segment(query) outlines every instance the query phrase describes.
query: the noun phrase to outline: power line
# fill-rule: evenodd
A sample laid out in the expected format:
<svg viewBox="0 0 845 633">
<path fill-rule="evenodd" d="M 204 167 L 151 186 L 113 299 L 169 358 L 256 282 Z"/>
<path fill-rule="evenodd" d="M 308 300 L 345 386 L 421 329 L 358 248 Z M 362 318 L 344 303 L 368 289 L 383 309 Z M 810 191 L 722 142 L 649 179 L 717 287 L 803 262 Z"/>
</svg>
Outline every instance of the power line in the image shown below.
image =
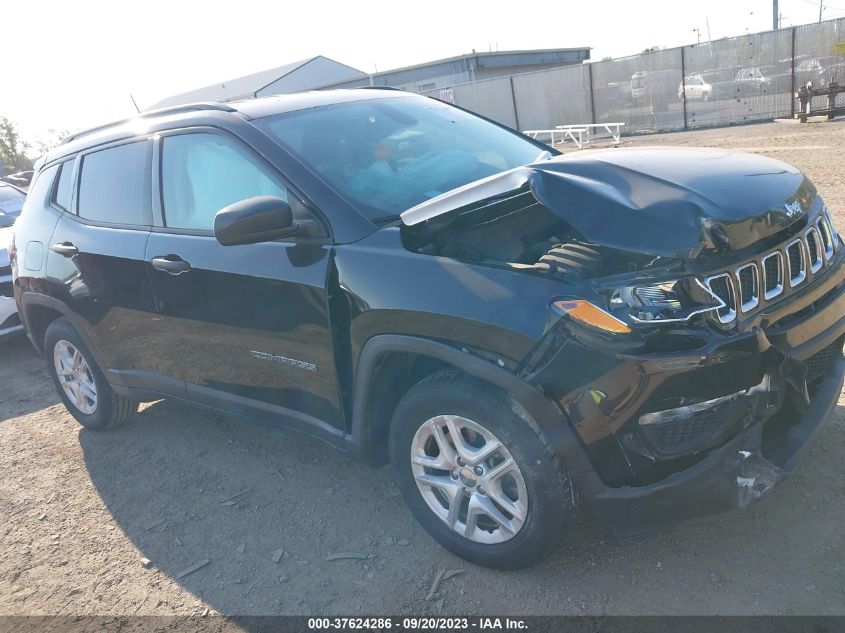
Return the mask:
<svg viewBox="0 0 845 633">
<path fill-rule="evenodd" d="M 822 9 L 828 10 L 832 10 L 836 11 L 845 12 L 845 8 L 833 6 L 822 2 L 818 2 L 815 0 L 801 0 L 806 4 L 820 7 L 820 15 Z"/>
</svg>

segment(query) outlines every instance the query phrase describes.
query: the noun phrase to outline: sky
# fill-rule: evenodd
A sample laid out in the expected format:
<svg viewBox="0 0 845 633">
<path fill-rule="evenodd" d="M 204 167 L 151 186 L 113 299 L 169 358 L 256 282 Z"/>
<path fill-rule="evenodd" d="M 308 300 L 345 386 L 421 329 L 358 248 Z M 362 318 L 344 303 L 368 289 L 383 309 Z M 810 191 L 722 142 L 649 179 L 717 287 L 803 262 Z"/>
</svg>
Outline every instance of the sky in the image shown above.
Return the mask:
<svg viewBox="0 0 845 633">
<path fill-rule="evenodd" d="M 696 42 L 698 28 L 704 41 L 709 35 L 714 39 L 772 28 L 772 0 L 533 0 L 526 2 L 491 0 L 345 0 L 270 1 L 166 0 L 31 0 L 6 3 L 0 10 L 4 62 L 0 80 L 0 114 L 17 123 L 25 139 L 34 142 L 48 138 L 48 129 L 72 131 L 131 116 L 135 111 L 130 94 L 142 109 L 170 95 L 320 54 L 370 73 L 476 51 L 590 46 L 592 60 L 637 53 L 650 46 L 671 47 Z M 783 27 L 817 21 L 820 6 L 816 0 L 779 0 Z M 824 8 L 823 18 L 845 17 L 845 0 Z"/>
</svg>

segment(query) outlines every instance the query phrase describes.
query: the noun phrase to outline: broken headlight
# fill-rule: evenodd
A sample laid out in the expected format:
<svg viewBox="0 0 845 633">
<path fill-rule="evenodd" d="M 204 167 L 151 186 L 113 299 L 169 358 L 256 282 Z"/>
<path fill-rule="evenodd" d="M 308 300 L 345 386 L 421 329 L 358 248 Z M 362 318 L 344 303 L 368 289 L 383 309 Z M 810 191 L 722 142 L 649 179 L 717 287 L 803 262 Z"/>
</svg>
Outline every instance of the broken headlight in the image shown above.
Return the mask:
<svg viewBox="0 0 845 633">
<path fill-rule="evenodd" d="M 668 322 L 684 322 L 696 315 L 724 307 L 725 303 L 696 278 L 691 277 L 682 279 L 620 287 L 609 291 L 608 303 L 611 314 L 635 324 L 656 324 Z"/>
</svg>

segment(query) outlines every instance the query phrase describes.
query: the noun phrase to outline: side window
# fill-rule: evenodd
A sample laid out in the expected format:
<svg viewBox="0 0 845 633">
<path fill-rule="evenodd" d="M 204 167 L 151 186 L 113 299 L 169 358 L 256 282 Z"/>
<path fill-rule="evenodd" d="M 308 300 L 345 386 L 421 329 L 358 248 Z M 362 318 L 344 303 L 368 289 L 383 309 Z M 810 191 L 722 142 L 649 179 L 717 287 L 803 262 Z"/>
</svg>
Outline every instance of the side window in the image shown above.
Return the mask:
<svg viewBox="0 0 845 633">
<path fill-rule="evenodd" d="M 50 204 L 49 199 L 53 186 L 58 167 L 54 165 L 38 173 L 35 178 L 30 187 L 23 207 L 24 211 L 30 206 L 45 206 Z"/>
<path fill-rule="evenodd" d="M 78 207 L 79 217 L 99 222 L 132 225 L 151 225 L 149 161 L 151 149 L 150 141 L 139 141 L 98 151 L 84 156 L 82 160 Z"/>
<path fill-rule="evenodd" d="M 72 189 L 73 184 L 72 179 L 73 174 L 74 160 L 72 159 L 65 162 L 60 165 L 59 180 L 55 192 L 54 203 L 65 211 L 70 211 L 71 207 Z"/>
<path fill-rule="evenodd" d="M 163 138 L 161 173 L 165 223 L 168 227 L 185 229 L 212 230 L 214 216 L 220 209 L 241 200 L 256 196 L 274 196 L 287 200 L 286 190 L 273 176 L 271 170 L 263 165 L 244 147 L 235 141 L 220 135 L 209 133 L 187 133 Z"/>
</svg>

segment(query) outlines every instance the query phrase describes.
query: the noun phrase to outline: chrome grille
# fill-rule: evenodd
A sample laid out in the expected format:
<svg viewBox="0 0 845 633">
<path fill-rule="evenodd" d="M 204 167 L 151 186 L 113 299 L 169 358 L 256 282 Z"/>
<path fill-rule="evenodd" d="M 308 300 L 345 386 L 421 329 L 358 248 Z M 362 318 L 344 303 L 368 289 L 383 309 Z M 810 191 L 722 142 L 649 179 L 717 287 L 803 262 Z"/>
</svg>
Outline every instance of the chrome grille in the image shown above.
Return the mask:
<svg viewBox="0 0 845 633">
<path fill-rule="evenodd" d="M 763 265 L 764 287 L 764 299 L 769 300 L 781 294 L 783 290 L 783 257 L 779 251 L 777 251 L 765 256 L 762 260 Z"/>
<path fill-rule="evenodd" d="M 821 240 L 817 229 L 813 227 L 806 232 L 805 237 L 809 259 L 810 272 L 815 273 L 821 268 L 823 264 Z"/>
<path fill-rule="evenodd" d="M 739 284 L 739 299 L 741 310 L 747 312 L 755 308 L 759 302 L 759 293 L 758 270 L 756 263 L 749 263 L 737 269 L 737 277 Z"/>
<path fill-rule="evenodd" d="M 822 217 L 817 222 L 817 226 L 821 238 L 825 260 L 829 260 L 832 258 L 834 249 L 833 230 L 829 221 L 826 217 Z"/>
<path fill-rule="evenodd" d="M 770 301 L 783 294 L 787 288 L 792 289 L 801 285 L 811 276 L 821 273 L 833 256 L 838 244 L 829 218 L 823 215 L 804 232 L 803 236 L 736 268 L 733 274 L 726 272 L 705 278 L 705 285 L 724 302 L 725 306 L 716 311 L 720 323 L 729 323 L 736 319 L 738 313 L 744 314 L 752 311 L 760 305 L 761 301 Z"/>
<path fill-rule="evenodd" d="M 725 323 L 731 322 L 736 316 L 735 305 L 736 305 L 733 282 L 729 274 L 725 273 L 711 277 L 706 280 L 707 285 L 711 291 L 723 301 L 725 305 L 717 310 L 717 314 L 720 322 Z"/>
<path fill-rule="evenodd" d="M 798 239 L 790 243 L 786 248 L 786 253 L 789 266 L 789 282 L 791 287 L 795 287 L 801 283 L 806 279 L 806 270 L 805 255 L 802 240 Z"/>
</svg>

